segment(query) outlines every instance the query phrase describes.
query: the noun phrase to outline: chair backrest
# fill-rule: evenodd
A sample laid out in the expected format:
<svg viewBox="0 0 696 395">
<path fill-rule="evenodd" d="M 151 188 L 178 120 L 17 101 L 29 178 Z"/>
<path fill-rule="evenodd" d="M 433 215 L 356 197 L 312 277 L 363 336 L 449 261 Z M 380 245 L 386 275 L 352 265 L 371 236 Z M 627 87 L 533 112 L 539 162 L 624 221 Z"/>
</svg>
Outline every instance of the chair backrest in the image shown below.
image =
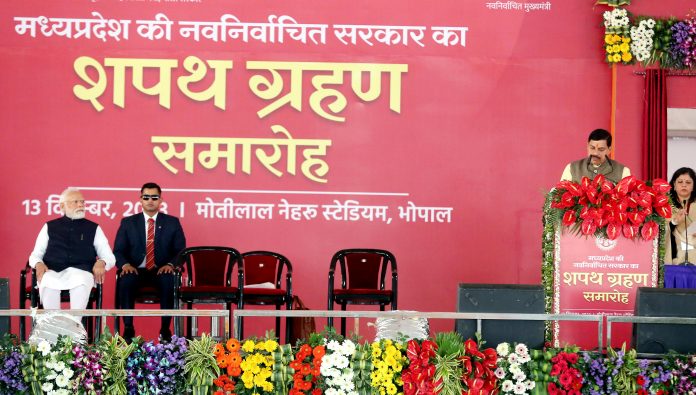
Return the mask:
<svg viewBox="0 0 696 395">
<path fill-rule="evenodd" d="M 292 275 L 292 266 L 289 260 L 284 256 L 278 253 L 267 251 L 252 251 L 242 254 L 244 273 L 244 285 L 271 283 L 277 288 L 281 288 L 281 281 L 285 271 L 286 277 Z"/>
<path fill-rule="evenodd" d="M 330 274 L 334 273 L 336 264 L 339 264 L 339 269 L 342 277 L 341 284 L 341 288 L 346 289 L 377 289 L 384 290 L 387 271 L 389 270 L 392 275 L 393 280 L 395 282 L 397 270 L 395 256 L 388 251 L 376 249 L 346 249 L 339 251 L 333 256 L 330 269 Z"/>
<path fill-rule="evenodd" d="M 236 249 L 228 247 L 212 246 L 196 246 L 186 248 L 180 252 L 177 258 L 177 266 L 184 266 L 188 277 L 186 284 L 188 286 L 231 286 L 233 282 L 232 277 L 233 270 L 237 265 L 240 282 L 243 277 L 243 270 L 240 265 L 241 259 L 241 255 Z"/>
</svg>

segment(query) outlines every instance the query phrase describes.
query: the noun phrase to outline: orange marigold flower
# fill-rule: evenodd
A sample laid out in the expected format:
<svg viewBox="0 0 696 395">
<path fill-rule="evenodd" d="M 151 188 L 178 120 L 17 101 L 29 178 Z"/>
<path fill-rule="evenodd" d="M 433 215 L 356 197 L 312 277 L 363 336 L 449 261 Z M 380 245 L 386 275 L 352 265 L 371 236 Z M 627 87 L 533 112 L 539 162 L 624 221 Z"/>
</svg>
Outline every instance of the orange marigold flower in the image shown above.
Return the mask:
<svg viewBox="0 0 696 395">
<path fill-rule="evenodd" d="M 226 368 L 228 365 L 228 361 L 226 357 L 227 356 L 221 355 L 216 358 L 216 362 L 219 368 Z"/>
<path fill-rule="evenodd" d="M 226 391 L 234 391 L 234 384 L 226 384 L 223 389 Z"/>
<path fill-rule="evenodd" d="M 233 352 L 237 352 L 240 348 L 240 343 L 237 339 L 231 338 L 226 342 L 226 347 L 228 351 Z"/>
</svg>

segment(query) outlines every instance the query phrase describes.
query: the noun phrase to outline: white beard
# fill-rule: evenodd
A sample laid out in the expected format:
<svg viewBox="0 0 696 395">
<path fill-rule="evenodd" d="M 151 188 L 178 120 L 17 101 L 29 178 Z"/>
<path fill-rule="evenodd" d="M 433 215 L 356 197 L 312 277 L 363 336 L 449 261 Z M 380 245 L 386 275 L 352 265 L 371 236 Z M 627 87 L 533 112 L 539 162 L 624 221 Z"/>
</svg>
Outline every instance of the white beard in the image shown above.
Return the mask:
<svg viewBox="0 0 696 395">
<path fill-rule="evenodd" d="M 84 219 L 85 217 L 85 211 L 83 210 L 81 211 L 74 211 L 71 213 L 70 213 L 66 211 L 65 214 L 67 217 L 73 220 Z"/>
</svg>

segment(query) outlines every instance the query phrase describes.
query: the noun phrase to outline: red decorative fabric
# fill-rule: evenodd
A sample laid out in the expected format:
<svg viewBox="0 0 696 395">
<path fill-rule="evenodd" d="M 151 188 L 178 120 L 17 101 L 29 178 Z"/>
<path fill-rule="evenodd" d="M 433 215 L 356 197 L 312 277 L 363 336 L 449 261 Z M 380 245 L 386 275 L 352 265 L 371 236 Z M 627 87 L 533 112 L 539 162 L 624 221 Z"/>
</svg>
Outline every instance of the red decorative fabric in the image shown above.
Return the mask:
<svg viewBox="0 0 696 395">
<path fill-rule="evenodd" d="M 642 158 L 642 174 L 644 179 L 649 180 L 657 178 L 667 179 L 667 72 L 662 69 L 647 69 L 645 77 L 644 106 L 643 117 Z"/>
</svg>

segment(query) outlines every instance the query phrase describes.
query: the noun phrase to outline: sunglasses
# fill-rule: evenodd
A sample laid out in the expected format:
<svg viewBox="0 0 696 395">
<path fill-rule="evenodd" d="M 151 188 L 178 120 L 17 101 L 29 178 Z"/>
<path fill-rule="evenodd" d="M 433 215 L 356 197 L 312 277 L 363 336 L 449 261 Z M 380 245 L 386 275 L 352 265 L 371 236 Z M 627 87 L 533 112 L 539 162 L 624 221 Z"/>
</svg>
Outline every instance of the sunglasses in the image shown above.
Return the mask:
<svg viewBox="0 0 696 395">
<path fill-rule="evenodd" d="M 151 200 L 156 201 L 160 199 L 160 196 L 158 195 L 141 195 L 141 199 L 145 201 Z"/>
</svg>

